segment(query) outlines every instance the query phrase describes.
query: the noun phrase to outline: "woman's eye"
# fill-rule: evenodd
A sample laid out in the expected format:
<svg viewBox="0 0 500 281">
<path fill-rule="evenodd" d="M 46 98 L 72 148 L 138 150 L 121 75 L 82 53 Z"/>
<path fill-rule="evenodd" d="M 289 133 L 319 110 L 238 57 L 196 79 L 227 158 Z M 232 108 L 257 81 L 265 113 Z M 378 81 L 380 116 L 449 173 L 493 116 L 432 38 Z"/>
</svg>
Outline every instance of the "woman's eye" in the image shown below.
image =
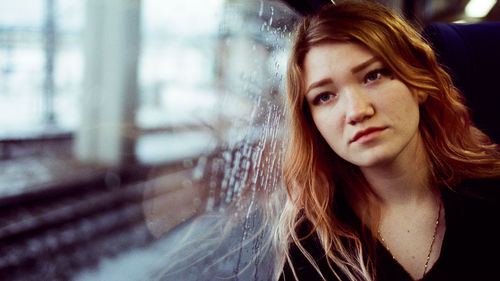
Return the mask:
<svg viewBox="0 0 500 281">
<path fill-rule="evenodd" d="M 316 96 L 313 102 L 313 106 L 314 105 L 322 104 L 327 102 L 334 97 L 334 94 L 330 93 L 323 93 Z"/>
<path fill-rule="evenodd" d="M 374 81 L 378 80 L 386 76 L 390 75 L 390 70 L 386 68 L 382 69 L 379 69 L 372 71 L 365 75 L 364 79 L 364 83 L 370 83 Z"/>
</svg>

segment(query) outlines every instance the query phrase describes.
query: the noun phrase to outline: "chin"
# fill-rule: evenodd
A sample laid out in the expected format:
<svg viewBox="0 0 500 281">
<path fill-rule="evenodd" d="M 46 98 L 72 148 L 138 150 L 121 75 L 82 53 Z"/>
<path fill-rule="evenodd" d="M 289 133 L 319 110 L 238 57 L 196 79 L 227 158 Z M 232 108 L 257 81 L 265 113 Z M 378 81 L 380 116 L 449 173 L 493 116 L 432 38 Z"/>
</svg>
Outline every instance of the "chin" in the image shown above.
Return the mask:
<svg viewBox="0 0 500 281">
<path fill-rule="evenodd" d="M 358 159 L 351 159 L 352 161 L 348 160 L 348 161 L 361 168 L 370 168 L 381 167 L 389 165 L 390 163 L 394 161 L 395 157 L 396 156 L 391 153 L 386 153 L 388 154 L 377 154 L 367 155 L 363 156 Z"/>
</svg>

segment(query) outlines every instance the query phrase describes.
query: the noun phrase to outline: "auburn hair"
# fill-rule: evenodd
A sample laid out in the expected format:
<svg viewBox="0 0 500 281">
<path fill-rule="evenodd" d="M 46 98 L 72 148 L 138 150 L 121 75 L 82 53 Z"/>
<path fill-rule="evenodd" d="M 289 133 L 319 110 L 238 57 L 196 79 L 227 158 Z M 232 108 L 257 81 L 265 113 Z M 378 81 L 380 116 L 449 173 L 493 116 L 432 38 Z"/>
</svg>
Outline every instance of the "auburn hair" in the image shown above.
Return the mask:
<svg viewBox="0 0 500 281">
<path fill-rule="evenodd" d="M 349 197 L 376 207 L 377 198 L 357 167 L 338 157 L 328 145 L 316 128 L 304 97 L 305 93 L 304 76 L 304 59 L 309 50 L 321 44 L 336 42 L 350 42 L 362 45 L 370 50 L 414 93 L 423 93 L 428 97 L 420 106 L 420 116 L 419 129 L 428 155 L 429 181 L 433 186 L 444 186 L 452 188 L 467 178 L 500 177 L 500 157 L 497 146 L 483 133 L 472 124 L 463 96 L 454 86 L 450 77 L 438 63 L 431 47 L 411 25 L 385 6 L 372 2 L 345 2 L 335 5 L 327 5 L 316 14 L 305 18 L 296 28 L 295 39 L 291 52 L 287 72 L 287 100 L 289 131 L 285 160 L 283 165 L 284 181 L 288 195 L 278 228 L 277 237 L 281 247 L 287 249 L 293 242 L 323 277 L 319 267 L 300 242 L 304 237 L 299 237 L 296 231 L 300 224 L 309 221 L 313 228 L 307 235 L 316 234 L 326 254 L 330 268 L 336 276 L 339 272 L 351 280 L 374 280 L 374 250 L 376 238 L 363 236 L 368 232 L 358 233 L 346 222 L 341 219 L 335 210 L 339 200 L 350 200 L 337 194 L 342 190 L 349 190 Z M 365 209 L 360 218 L 363 225 L 372 226 L 378 223 L 377 208 Z M 295 274 L 288 250 L 284 250 L 283 256 Z"/>
</svg>

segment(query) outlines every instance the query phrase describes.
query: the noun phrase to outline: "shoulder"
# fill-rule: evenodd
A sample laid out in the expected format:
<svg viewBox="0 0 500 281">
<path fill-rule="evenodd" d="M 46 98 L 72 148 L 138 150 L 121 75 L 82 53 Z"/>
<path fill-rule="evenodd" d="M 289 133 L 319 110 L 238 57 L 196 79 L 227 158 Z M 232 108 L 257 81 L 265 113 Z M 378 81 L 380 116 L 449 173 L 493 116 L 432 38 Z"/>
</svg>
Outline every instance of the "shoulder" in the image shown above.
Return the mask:
<svg viewBox="0 0 500 281">
<path fill-rule="evenodd" d="M 292 271 L 292 266 L 295 271 L 300 281 L 301 280 L 308 275 L 313 280 L 321 280 L 321 279 L 313 266 L 309 261 L 306 256 L 295 242 L 291 242 L 289 245 L 289 252 L 291 263 L 287 262 L 286 263 L 280 280 L 295 280 Z M 313 228 L 312 224 L 307 220 L 305 220 L 296 227 L 296 233 L 300 241 L 300 245 L 305 249 L 308 254 L 310 254 L 315 262 L 323 253 L 322 248 L 318 238 L 315 232 L 312 232 Z"/>
<path fill-rule="evenodd" d="M 469 179 L 464 181 L 452 191 L 448 190 L 443 192 L 443 199 L 445 206 L 447 229 L 453 232 L 458 232 L 465 236 L 474 237 L 482 241 L 487 242 L 499 241 L 495 236 L 500 234 L 495 222 L 499 221 L 500 215 L 500 179 Z"/>
<path fill-rule="evenodd" d="M 454 272 L 455 276 L 461 275 L 457 280 L 489 280 L 495 273 L 495 259 L 489 258 L 491 254 L 500 251 L 500 232 L 496 222 L 500 219 L 499 189 L 500 185 L 500 179 L 470 179 L 464 181 L 452 191 L 445 189 L 442 193 L 445 206 L 446 226 L 445 239 L 440 259 L 442 264 Z"/>
<path fill-rule="evenodd" d="M 338 280 L 331 271 L 328 265 L 325 252 L 315 231 L 313 231 L 313 225 L 307 220 L 305 220 L 297 227 L 296 232 L 301 245 L 305 250 L 317 264 L 319 269 L 326 279 L 327 280 Z M 292 266 L 296 273 L 299 280 L 306 280 L 310 281 L 319 280 L 323 280 L 315 268 L 307 258 L 305 254 L 300 250 L 298 245 L 292 242 L 290 243 L 289 252 Z M 280 280 L 295 280 L 291 267 L 289 262 L 285 262 L 285 265 Z"/>
<path fill-rule="evenodd" d="M 472 204 L 479 204 L 488 206 L 493 207 L 498 207 L 500 204 L 500 178 L 485 178 L 483 179 L 467 179 L 461 182 L 458 186 L 454 188 L 459 195 L 460 199 L 464 201 L 468 201 Z"/>
</svg>

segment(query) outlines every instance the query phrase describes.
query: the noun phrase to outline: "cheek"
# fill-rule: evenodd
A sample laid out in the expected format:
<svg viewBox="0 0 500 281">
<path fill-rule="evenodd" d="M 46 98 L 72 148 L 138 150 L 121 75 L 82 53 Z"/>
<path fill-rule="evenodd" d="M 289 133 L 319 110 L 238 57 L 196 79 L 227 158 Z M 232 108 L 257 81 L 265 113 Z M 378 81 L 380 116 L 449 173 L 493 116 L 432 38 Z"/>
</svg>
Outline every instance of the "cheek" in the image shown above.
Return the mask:
<svg viewBox="0 0 500 281">
<path fill-rule="evenodd" d="M 313 115 L 313 119 L 316 126 L 321 135 L 326 141 L 332 149 L 336 150 L 337 143 L 342 140 L 343 130 L 343 125 L 342 127 L 343 122 L 341 117 L 337 112 L 333 111 L 325 111 L 323 112 L 318 112 Z"/>
<path fill-rule="evenodd" d="M 392 109 L 394 113 L 394 117 L 398 123 L 402 124 L 409 129 L 413 129 L 414 127 L 418 125 L 420 117 L 418 100 L 417 102 L 415 95 L 414 97 L 411 93 L 408 93 L 404 99 L 398 98 L 400 99 L 395 99 L 392 103 L 387 105 L 387 109 L 388 108 Z"/>
</svg>

